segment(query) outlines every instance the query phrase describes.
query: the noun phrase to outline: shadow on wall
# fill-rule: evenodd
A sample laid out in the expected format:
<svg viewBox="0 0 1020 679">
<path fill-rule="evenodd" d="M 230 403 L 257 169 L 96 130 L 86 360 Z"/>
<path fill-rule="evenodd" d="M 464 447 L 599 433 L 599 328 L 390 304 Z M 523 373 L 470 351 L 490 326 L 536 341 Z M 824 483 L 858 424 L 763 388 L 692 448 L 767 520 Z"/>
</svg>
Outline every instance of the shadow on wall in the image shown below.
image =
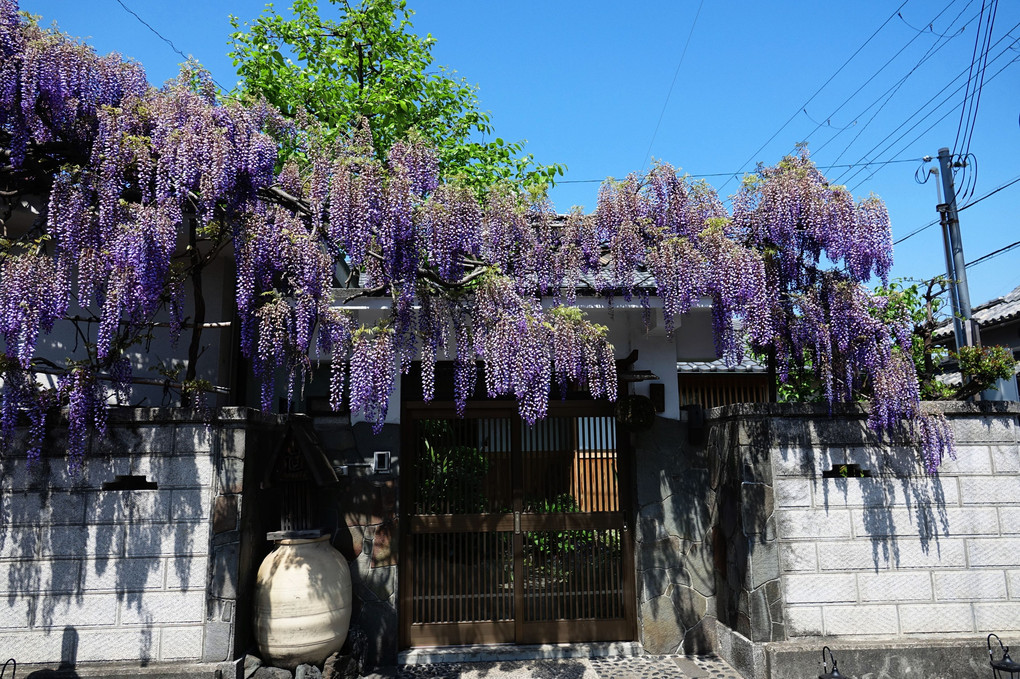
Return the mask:
<svg viewBox="0 0 1020 679">
<path fill-rule="evenodd" d="M 719 523 L 718 509 L 719 475 L 711 469 L 704 447 L 690 445 L 686 424 L 657 417 L 650 431 L 632 434 L 636 517 L 635 545 L 640 637 L 644 647 L 649 653 L 702 653 L 714 650 L 714 629 L 705 619 L 716 615 L 716 565 L 712 527 Z"/>
<path fill-rule="evenodd" d="M 32 672 L 27 679 L 75 679 L 80 676 L 74 670 L 77 662 L 78 644 L 79 640 L 77 630 L 73 627 L 64 627 L 61 643 L 60 665 L 55 669 L 45 669 Z"/>
<path fill-rule="evenodd" d="M 56 649 L 50 644 L 45 652 L 37 645 L 65 624 L 60 653 L 62 666 L 79 658 L 75 626 L 89 625 L 91 629 L 116 629 L 117 621 L 132 627 L 123 632 L 137 637 L 138 659 L 143 665 L 156 659 L 153 623 L 169 609 L 174 611 L 175 622 L 203 622 L 206 562 L 193 556 L 207 551 L 206 515 L 213 472 L 198 467 L 195 448 L 208 445 L 210 433 L 203 427 L 195 440 L 182 443 L 171 424 L 121 423 L 111 419 L 108 438 L 95 442 L 79 473 L 67 471 L 65 430 L 50 430 L 41 459 L 30 462 L 17 445 L 0 462 L 0 555 L 4 560 L 0 585 L 1 629 L 39 634 L 21 637 L 28 645 L 36 645 L 37 662 L 55 662 Z M 103 661 L 101 649 L 83 641 L 81 658 Z"/>
<path fill-rule="evenodd" d="M 919 544 L 923 554 L 929 554 L 932 548 L 939 554 L 939 536 L 949 531 L 944 490 L 939 476 L 928 476 L 915 462 L 914 469 L 878 475 L 874 478 L 846 479 L 828 479 L 823 484 L 823 507 L 828 510 L 831 500 L 836 507 L 856 504 L 854 485 L 858 486 L 863 507 L 861 514 L 864 530 L 871 540 L 873 565 L 876 571 L 888 564 L 895 566 L 900 564 L 900 550 L 898 538 L 906 536 L 912 544 Z M 910 461 L 916 460 L 916 452 L 907 450 L 900 455 Z M 908 517 L 897 516 L 897 512 L 908 512 Z M 906 508 L 894 511 L 893 506 Z M 830 497 L 834 492 L 838 497 Z"/>
<path fill-rule="evenodd" d="M 803 462 L 801 473 L 809 478 L 817 506 L 826 512 L 836 508 L 860 508 L 861 527 L 871 543 L 873 568 L 877 571 L 888 566 L 900 565 L 900 538 L 908 539 L 910 545 L 919 545 L 921 552 L 927 556 L 933 549 L 939 554 L 939 536 L 948 535 L 950 529 L 945 489 L 940 476 L 925 473 L 917 448 L 910 443 L 908 432 L 900 430 L 888 438 L 880 438 L 868 428 L 864 415 L 847 413 L 837 419 L 799 420 L 804 445 L 811 445 L 816 454 L 808 469 Z M 790 442 L 781 435 L 776 438 L 780 451 L 790 450 Z"/>
<path fill-rule="evenodd" d="M 397 481 L 399 477 L 400 443 L 400 425 L 387 424 L 379 435 L 372 435 L 370 425 L 361 422 L 353 425 L 348 422 L 336 430 L 330 430 L 327 425 L 317 424 L 321 438 L 334 465 L 348 465 L 349 474 L 319 496 L 319 508 L 332 535 L 332 543 L 349 562 L 353 593 L 352 623 L 365 631 L 368 641 L 366 660 L 369 666 L 396 664 L 398 631 L 397 608 L 397 563 L 398 555 L 397 500 Z M 371 461 L 376 450 L 391 451 L 393 466 L 388 474 L 372 474 Z"/>
<path fill-rule="evenodd" d="M 719 420 L 710 426 L 706 454 L 711 458 L 712 482 L 715 493 L 713 532 L 714 569 L 717 587 L 717 618 L 724 625 L 755 641 L 782 640 L 785 636 L 784 621 L 779 602 L 779 559 L 770 460 L 769 455 L 771 436 L 767 422 L 747 418 Z"/>
</svg>

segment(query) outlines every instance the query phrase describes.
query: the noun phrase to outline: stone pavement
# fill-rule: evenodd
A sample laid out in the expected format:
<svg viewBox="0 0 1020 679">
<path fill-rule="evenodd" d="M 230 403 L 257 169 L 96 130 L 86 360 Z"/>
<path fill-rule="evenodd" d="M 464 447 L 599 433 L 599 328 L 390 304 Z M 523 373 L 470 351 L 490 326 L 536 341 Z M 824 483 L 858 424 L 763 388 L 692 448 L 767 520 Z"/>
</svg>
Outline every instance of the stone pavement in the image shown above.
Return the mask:
<svg viewBox="0 0 1020 679">
<path fill-rule="evenodd" d="M 741 675 L 716 656 L 664 656 L 642 655 L 625 657 L 565 658 L 526 660 L 504 660 L 493 662 L 438 663 L 409 665 L 380 669 L 376 673 L 367 675 L 366 679 L 572 679 L 743 679 Z"/>
</svg>

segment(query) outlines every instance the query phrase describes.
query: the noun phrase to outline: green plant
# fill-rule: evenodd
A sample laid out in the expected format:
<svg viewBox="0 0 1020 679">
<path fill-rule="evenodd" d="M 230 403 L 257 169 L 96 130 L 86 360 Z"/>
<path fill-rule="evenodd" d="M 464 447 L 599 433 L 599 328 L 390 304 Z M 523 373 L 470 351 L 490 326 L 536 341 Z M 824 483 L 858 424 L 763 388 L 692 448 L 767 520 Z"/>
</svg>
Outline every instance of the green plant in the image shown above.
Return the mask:
<svg viewBox="0 0 1020 679">
<path fill-rule="evenodd" d="M 616 404 L 615 415 L 617 421 L 628 426 L 632 429 L 637 431 L 650 428 L 655 421 L 655 408 L 649 397 L 641 395 L 629 395 L 619 399 Z"/>
<path fill-rule="evenodd" d="M 947 312 L 951 282 L 944 275 L 922 281 L 898 280 L 876 290 L 876 296 L 885 302 L 877 307 L 875 313 L 884 321 L 890 323 L 905 322 L 912 325 L 911 346 L 921 397 L 928 400 L 962 400 L 993 387 L 997 380 L 1012 377 L 1015 373 L 1016 362 L 1008 349 L 996 346 L 964 346 L 956 353 L 935 338 L 935 332 L 953 317 Z M 938 379 L 945 371 L 946 364 L 953 361 L 957 363 L 962 379 L 959 385 L 954 386 Z"/>
<path fill-rule="evenodd" d="M 525 550 L 532 564 L 536 564 L 563 557 L 582 551 L 589 551 L 594 547 L 596 539 L 594 531 L 578 530 L 564 530 L 562 531 L 532 531 L 525 534 Z M 580 508 L 574 496 L 568 493 L 562 493 L 553 498 L 527 498 L 524 504 L 526 512 L 542 514 L 564 514 L 578 512 Z"/>
<path fill-rule="evenodd" d="M 422 423 L 421 457 L 418 462 L 418 512 L 425 514 L 465 514 L 480 513 L 488 510 L 488 501 L 484 492 L 484 479 L 489 470 L 489 459 L 479 448 L 455 443 L 454 423 L 443 420 L 430 420 Z M 460 427 L 464 422 L 456 422 Z"/>
<path fill-rule="evenodd" d="M 412 31 L 412 11 L 404 0 L 329 0 L 321 12 L 318 0 L 293 0 L 288 17 L 268 5 L 260 17 L 244 24 L 233 16 L 230 55 L 242 81 L 238 97 L 264 98 L 287 116 L 301 121 L 310 117 L 322 125 L 327 142 L 348 134 L 364 118 L 370 122 L 373 145 L 381 159 L 392 144 L 414 130 L 438 150 L 443 177 L 457 176 L 478 191 L 502 180 L 522 181 L 526 186 L 543 188 L 564 172 L 564 166 L 538 164 L 524 149 L 524 142 L 508 142 L 495 136 L 489 112 L 480 110 L 475 86 L 433 62 L 434 37 L 420 37 Z"/>
</svg>

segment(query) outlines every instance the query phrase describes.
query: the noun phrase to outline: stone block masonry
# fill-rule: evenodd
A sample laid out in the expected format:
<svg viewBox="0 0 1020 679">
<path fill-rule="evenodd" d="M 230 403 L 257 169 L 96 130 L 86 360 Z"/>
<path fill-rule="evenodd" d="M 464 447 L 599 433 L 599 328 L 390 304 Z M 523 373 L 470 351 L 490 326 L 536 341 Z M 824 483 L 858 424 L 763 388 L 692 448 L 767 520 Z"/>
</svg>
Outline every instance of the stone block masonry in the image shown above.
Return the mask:
<svg viewBox="0 0 1020 679">
<path fill-rule="evenodd" d="M 702 450 L 688 444 L 686 424 L 657 417 L 654 426 L 634 437 L 635 502 L 636 520 L 635 549 L 638 601 L 639 638 L 645 651 L 656 654 L 712 652 L 717 584 L 713 561 L 712 524 L 716 519 L 717 495 L 721 489 L 710 471 L 709 459 Z"/>
<path fill-rule="evenodd" d="M 283 421 L 241 409 L 224 409 L 210 413 L 165 409 L 139 409 L 114 412 L 106 440 L 95 442 L 79 473 L 68 473 L 61 430 L 51 432 L 42 458 L 32 463 L 17 449 L 0 459 L 0 648 L 30 672 L 34 667 L 100 664 L 131 673 L 131 667 L 185 662 L 214 666 L 242 655 L 249 642 L 247 619 L 237 625 L 256 566 L 241 558 L 242 538 L 260 531 L 253 493 L 241 494 L 253 457 L 270 453 Z"/>
<path fill-rule="evenodd" d="M 829 464 L 857 463 L 872 474 L 870 478 L 823 478 L 823 464 L 777 450 L 774 465 L 782 581 L 787 611 L 810 624 L 789 630 L 790 637 L 823 635 L 862 636 L 876 633 L 874 624 L 849 625 L 840 604 L 855 604 L 862 612 L 881 606 L 891 614 L 873 618 L 885 621 L 886 633 L 902 636 L 949 633 L 986 634 L 993 631 L 1007 634 L 1020 632 L 1020 596 L 1008 590 L 1009 574 L 1020 567 L 1020 557 L 1009 521 L 1020 509 L 1020 475 L 1008 469 L 1017 469 L 1018 450 L 1016 413 L 1009 411 L 964 417 L 962 413 L 948 412 L 957 439 L 958 459 L 946 461 L 936 476 L 925 475 L 915 449 L 876 442 L 873 446 L 859 446 L 856 435 L 848 441 L 831 438 L 816 443 L 824 447 Z M 1012 605 L 1014 612 L 993 629 L 981 625 L 993 615 L 984 607 L 991 604 Z M 776 426 L 780 433 L 794 426 L 784 421 Z M 813 611 L 823 612 L 820 629 Z M 811 610 L 811 615 L 795 612 L 800 606 Z"/>
<path fill-rule="evenodd" d="M 333 538 L 333 545 L 347 558 L 351 570 L 354 604 L 351 623 L 365 631 L 367 639 L 365 658 L 368 666 L 393 665 L 397 662 L 399 532 L 397 528 L 397 482 L 400 466 L 400 427 L 394 424 L 387 424 L 379 435 L 372 434 L 370 424 L 352 423 L 346 414 L 315 418 L 315 426 L 326 453 L 335 469 L 340 470 L 340 484 L 321 493 L 321 509 Z M 385 473 L 375 473 L 372 464 L 377 449 L 391 452 L 392 469 Z"/>
<path fill-rule="evenodd" d="M 741 487 L 768 485 L 769 492 L 755 491 L 756 502 L 740 501 L 738 528 L 722 526 L 728 537 L 729 553 L 740 547 L 748 556 L 728 579 L 739 587 L 729 595 L 736 614 L 726 615 L 727 603 L 720 599 L 720 648 L 742 648 L 743 655 L 759 654 L 759 665 L 740 668 L 753 677 L 815 676 L 793 669 L 797 657 L 806 660 L 824 645 L 844 649 L 840 669 L 889 653 L 920 670 L 926 678 L 987 675 L 987 657 L 980 673 L 973 662 L 989 632 L 1020 639 L 1020 526 L 1020 403 L 939 404 L 954 430 L 958 458 L 944 461 L 936 475 L 925 474 L 917 451 L 904 437 L 879 438 L 868 430 L 864 408 L 845 409 L 832 416 L 806 406 L 735 406 L 710 412 L 709 420 L 724 445 L 710 452 L 731 475 L 741 475 Z M 779 588 L 779 605 L 755 606 L 760 580 L 748 578 L 757 552 L 774 550 L 780 555 L 774 575 Z M 846 464 L 868 472 L 861 477 L 839 475 Z M 943 667 L 930 666 L 926 657 L 939 657 Z M 775 533 L 760 529 L 774 519 Z"/>
</svg>

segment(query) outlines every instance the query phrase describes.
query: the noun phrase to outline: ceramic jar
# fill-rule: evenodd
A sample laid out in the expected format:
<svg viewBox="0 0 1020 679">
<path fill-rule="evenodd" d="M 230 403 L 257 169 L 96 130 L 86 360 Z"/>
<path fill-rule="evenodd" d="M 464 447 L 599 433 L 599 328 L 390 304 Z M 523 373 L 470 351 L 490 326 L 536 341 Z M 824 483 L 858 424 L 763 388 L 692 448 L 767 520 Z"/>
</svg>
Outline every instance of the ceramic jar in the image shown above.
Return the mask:
<svg viewBox="0 0 1020 679">
<path fill-rule="evenodd" d="M 255 589 L 254 616 L 255 636 L 264 661 L 274 666 L 294 670 L 297 665 L 307 663 L 321 666 L 328 656 L 340 650 L 347 636 L 352 608 L 352 587 L 349 567 L 345 559 L 331 544 L 328 535 L 315 539 L 284 539 L 276 541 L 276 548 L 265 559 L 258 570 Z"/>
</svg>

